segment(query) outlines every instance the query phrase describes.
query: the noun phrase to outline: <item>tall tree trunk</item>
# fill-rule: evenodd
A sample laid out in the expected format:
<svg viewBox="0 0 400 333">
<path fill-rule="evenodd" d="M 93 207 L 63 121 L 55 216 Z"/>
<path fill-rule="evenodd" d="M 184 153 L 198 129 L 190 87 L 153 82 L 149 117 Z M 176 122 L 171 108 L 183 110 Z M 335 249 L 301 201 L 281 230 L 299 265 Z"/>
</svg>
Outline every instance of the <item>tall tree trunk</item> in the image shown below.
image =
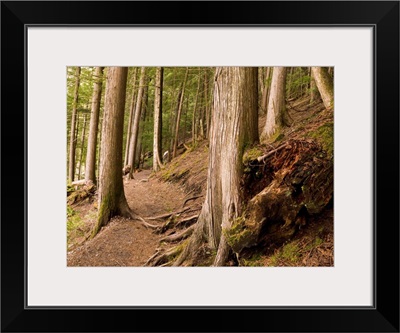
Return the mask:
<svg viewBox="0 0 400 333">
<path fill-rule="evenodd" d="M 273 70 L 270 95 L 267 112 L 267 117 L 265 126 L 261 135 L 261 141 L 264 142 L 270 137 L 279 129 L 283 126 L 287 124 L 285 102 L 285 95 L 286 73 L 286 67 L 274 67 Z"/>
<path fill-rule="evenodd" d="M 69 157 L 68 178 L 69 182 L 74 181 L 75 175 L 75 160 L 76 138 L 77 108 L 79 96 L 80 76 L 81 71 L 81 67 L 76 67 L 75 76 L 75 85 L 73 103 L 73 107 L 71 121 L 70 137 L 69 150 Z"/>
<path fill-rule="evenodd" d="M 181 90 L 180 98 L 177 113 L 176 123 L 175 128 L 175 132 L 173 148 L 173 159 L 175 156 L 176 158 L 179 135 L 179 128 L 182 108 L 183 104 L 184 94 L 186 83 L 188 75 L 189 67 L 187 67 L 184 79 Z"/>
<path fill-rule="evenodd" d="M 331 109 L 333 106 L 333 81 L 332 76 L 328 73 L 328 69 L 325 67 L 312 67 L 312 70 L 313 76 L 315 80 L 316 85 L 320 93 L 324 105 L 327 109 Z"/>
<path fill-rule="evenodd" d="M 163 83 L 163 67 L 157 67 L 156 72 L 155 86 L 154 109 L 154 126 L 153 149 L 153 169 L 156 173 L 162 166 L 162 105 Z"/>
<path fill-rule="evenodd" d="M 261 109 L 261 113 L 265 115 L 267 113 L 268 97 L 269 97 L 270 85 L 271 85 L 270 80 L 271 67 L 266 67 L 266 72 L 265 77 L 266 81 L 264 86 L 264 90 L 262 92 Z"/>
<path fill-rule="evenodd" d="M 128 162 L 128 166 L 130 167 L 129 178 L 133 178 L 133 174 L 134 164 L 136 152 L 138 135 L 139 131 L 139 124 L 142 106 L 142 102 L 144 90 L 145 81 L 146 69 L 145 67 L 141 67 L 141 72 L 137 100 L 135 110 L 134 122 L 133 122 L 131 138 L 130 138 Z"/>
<path fill-rule="evenodd" d="M 315 82 L 314 76 L 312 71 L 311 69 L 310 76 L 310 104 L 311 104 L 321 99 L 320 98 L 320 97 L 318 89 Z"/>
<path fill-rule="evenodd" d="M 125 167 L 128 163 L 129 149 L 129 145 L 131 136 L 132 126 L 132 122 L 134 115 L 135 108 L 136 94 L 136 81 L 138 69 L 137 66 L 134 70 L 134 72 L 132 82 L 132 96 L 131 101 L 130 110 L 127 128 L 126 144 L 125 149 L 124 165 Z"/>
<path fill-rule="evenodd" d="M 149 81 L 145 80 L 144 90 L 143 94 L 142 103 L 141 113 L 140 111 L 141 116 L 139 122 L 139 129 L 137 139 L 136 152 L 134 160 L 134 164 L 135 168 L 140 168 L 142 151 L 143 144 L 142 146 L 143 137 L 145 122 L 147 114 L 148 100 L 148 89 Z"/>
<path fill-rule="evenodd" d="M 197 113 L 198 99 L 200 91 L 201 77 L 201 71 L 199 68 L 199 77 L 197 89 L 195 99 L 194 107 L 193 111 L 192 124 L 192 142 L 194 145 L 197 139 L 196 134 L 196 121 Z"/>
<path fill-rule="evenodd" d="M 209 91 L 208 78 L 208 74 L 207 69 L 204 69 L 204 88 L 205 100 L 206 120 L 206 138 L 209 139 L 210 130 L 211 112 L 211 106 L 209 102 L 209 94 L 208 96 Z"/>
<path fill-rule="evenodd" d="M 176 266 L 190 260 L 195 254 L 205 235 L 208 239 L 208 246 L 217 250 L 214 266 L 221 266 L 225 264 L 229 253 L 229 246 L 222 231 L 231 227 L 233 221 L 242 214 L 242 200 L 240 190 L 240 181 L 242 174 L 242 157 L 246 134 L 247 120 L 252 118 L 247 113 L 257 113 L 257 71 L 249 67 L 223 67 L 217 69 L 214 86 L 214 109 L 210 134 L 209 163 L 206 196 L 195 230 L 187 246 L 174 264 Z"/>
<path fill-rule="evenodd" d="M 259 141 L 258 124 L 258 83 L 257 79 L 258 75 L 258 67 L 255 67 L 248 69 L 254 72 L 251 76 L 255 78 L 255 80 L 251 85 L 251 87 L 255 87 L 253 94 L 248 94 L 247 96 L 249 100 L 247 102 L 247 107 L 252 110 L 256 109 L 256 112 L 246 112 L 246 134 L 245 136 L 246 144 L 253 144 Z"/>
<path fill-rule="evenodd" d="M 86 161 L 85 178 L 85 182 L 90 182 L 96 183 L 96 178 L 95 174 L 96 168 L 96 156 L 97 144 L 98 130 L 99 118 L 101 99 L 102 89 L 103 73 L 104 67 L 96 67 L 94 76 L 95 76 L 92 100 L 91 113 L 89 129 L 89 132 Z"/>
<path fill-rule="evenodd" d="M 98 233 L 102 226 L 106 225 L 113 216 L 120 215 L 127 217 L 132 217 L 133 215 L 127 203 L 123 187 L 122 170 L 122 153 L 124 113 L 127 75 L 128 67 L 109 67 L 107 73 L 107 79 L 103 120 L 102 125 L 102 135 L 99 177 L 98 204 L 98 218 L 95 226 L 92 232 L 92 238 Z"/>
<path fill-rule="evenodd" d="M 83 117 L 82 134 L 81 138 L 80 153 L 79 164 L 78 175 L 78 179 L 82 178 L 81 177 L 81 173 L 83 160 L 83 155 L 85 142 L 86 128 L 86 114 L 84 114 Z"/>
</svg>

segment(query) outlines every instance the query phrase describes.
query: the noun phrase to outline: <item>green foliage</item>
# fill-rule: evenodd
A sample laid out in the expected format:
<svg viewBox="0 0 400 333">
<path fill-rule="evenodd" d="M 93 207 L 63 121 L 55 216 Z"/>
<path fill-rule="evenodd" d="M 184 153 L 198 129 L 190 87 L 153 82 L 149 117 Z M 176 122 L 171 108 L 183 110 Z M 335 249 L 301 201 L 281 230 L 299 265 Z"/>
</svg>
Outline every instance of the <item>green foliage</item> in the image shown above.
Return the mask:
<svg viewBox="0 0 400 333">
<path fill-rule="evenodd" d="M 81 217 L 78 212 L 77 212 L 72 208 L 68 206 L 67 207 L 67 242 L 69 242 L 73 234 L 75 235 L 77 234 L 82 236 L 83 234 L 82 228 L 84 224 L 84 223 Z"/>
<path fill-rule="evenodd" d="M 333 156 L 334 144 L 334 131 L 333 122 L 328 122 L 319 127 L 315 130 L 309 133 L 308 132 L 308 136 L 318 141 L 322 146 L 328 155 L 328 157 L 332 157 Z"/>
<path fill-rule="evenodd" d="M 259 253 L 254 253 L 250 258 L 241 260 L 241 265 L 249 267 L 259 267 L 264 266 L 264 260 L 261 254 Z"/>
</svg>

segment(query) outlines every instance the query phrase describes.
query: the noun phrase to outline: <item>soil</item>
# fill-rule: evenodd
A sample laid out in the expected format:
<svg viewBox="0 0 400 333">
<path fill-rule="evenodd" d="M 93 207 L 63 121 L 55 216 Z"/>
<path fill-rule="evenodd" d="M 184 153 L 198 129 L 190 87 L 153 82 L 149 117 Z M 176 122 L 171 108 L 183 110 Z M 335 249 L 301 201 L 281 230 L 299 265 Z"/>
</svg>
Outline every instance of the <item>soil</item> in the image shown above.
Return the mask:
<svg viewBox="0 0 400 333">
<path fill-rule="evenodd" d="M 118 216 L 112 218 L 107 226 L 103 227 L 97 236 L 70 250 L 67 255 L 67 266 L 143 266 L 159 245 L 159 240 L 166 235 L 155 234 L 153 229 L 145 227 L 136 221 Z M 132 210 L 143 218 L 160 215 L 178 210 L 184 202 L 185 195 L 182 189 L 178 184 L 163 182 L 156 178 L 151 176 L 151 170 L 144 170 L 135 174 L 133 180 L 124 180 L 125 194 L 129 205 Z M 94 222 L 96 199 L 91 203 L 84 203 L 73 208 L 83 217 L 85 225 L 83 229 L 90 230 Z M 163 222 L 151 221 L 152 224 L 161 224 Z"/>
</svg>

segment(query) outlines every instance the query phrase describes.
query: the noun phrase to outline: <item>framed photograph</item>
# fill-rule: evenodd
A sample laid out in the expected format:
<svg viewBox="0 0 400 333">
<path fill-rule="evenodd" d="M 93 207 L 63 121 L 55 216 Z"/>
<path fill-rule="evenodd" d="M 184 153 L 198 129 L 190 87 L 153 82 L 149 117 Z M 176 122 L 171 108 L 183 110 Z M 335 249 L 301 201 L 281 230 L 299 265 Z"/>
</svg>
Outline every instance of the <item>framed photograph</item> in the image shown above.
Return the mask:
<svg viewBox="0 0 400 333">
<path fill-rule="evenodd" d="M 2 66 L 2 175 L 3 187 L 1 233 L 1 330 L 5 332 L 123 332 L 127 331 L 320 332 L 399 332 L 399 1 L 323 1 L 195 2 L 141 1 L 23 2 L 1 1 Z M 96 111 L 101 114 L 95 126 Z"/>
</svg>

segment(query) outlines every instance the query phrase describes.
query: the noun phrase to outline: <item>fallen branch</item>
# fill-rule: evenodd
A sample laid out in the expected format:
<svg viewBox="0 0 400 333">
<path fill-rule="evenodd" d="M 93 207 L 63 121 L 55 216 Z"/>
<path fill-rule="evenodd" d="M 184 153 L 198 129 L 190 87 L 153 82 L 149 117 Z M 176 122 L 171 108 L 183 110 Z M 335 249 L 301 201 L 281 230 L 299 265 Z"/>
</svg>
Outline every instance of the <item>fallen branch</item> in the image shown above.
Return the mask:
<svg viewBox="0 0 400 333">
<path fill-rule="evenodd" d="M 286 143 L 284 144 L 283 144 L 274 149 L 266 154 L 257 158 L 255 161 L 260 162 L 262 162 L 270 156 L 277 152 L 278 151 L 288 146 L 288 144 Z"/>
</svg>

